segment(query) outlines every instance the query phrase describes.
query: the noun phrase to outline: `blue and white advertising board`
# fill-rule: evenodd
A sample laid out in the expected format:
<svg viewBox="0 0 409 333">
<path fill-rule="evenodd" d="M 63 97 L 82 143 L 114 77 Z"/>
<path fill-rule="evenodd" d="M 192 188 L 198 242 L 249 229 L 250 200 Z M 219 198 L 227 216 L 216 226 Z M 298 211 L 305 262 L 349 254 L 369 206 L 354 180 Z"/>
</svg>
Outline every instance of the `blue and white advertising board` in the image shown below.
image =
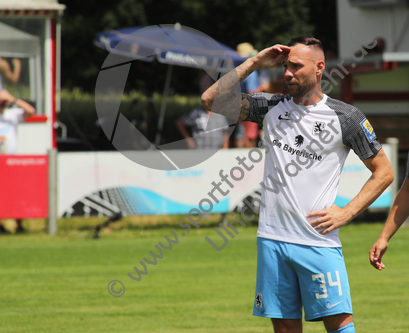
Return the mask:
<svg viewBox="0 0 409 333">
<path fill-rule="evenodd" d="M 206 161 L 194 167 L 178 170 L 166 171 L 147 168 L 133 162 L 119 152 L 62 153 L 58 154 L 58 215 L 68 217 L 75 215 L 86 216 L 96 215 L 107 216 L 120 211 L 123 215 L 153 215 L 186 214 L 199 207 L 210 213 L 226 213 L 242 208 L 244 199 L 260 198 L 264 166 L 264 151 L 260 149 L 222 149 Z M 335 203 L 342 208 L 355 196 L 372 174 L 352 151 L 348 156 L 341 176 L 338 193 Z M 388 208 L 391 204 L 391 191 L 389 187 L 371 206 L 375 208 Z M 193 154 L 202 154 L 200 150 L 185 150 L 186 158 L 191 158 Z M 385 154 L 390 155 L 390 146 L 384 145 Z M 149 159 L 150 151 L 142 152 Z"/>
<path fill-rule="evenodd" d="M 58 158 L 58 215 L 69 217 L 73 215 L 110 215 L 114 212 L 121 212 L 125 215 L 187 214 L 192 208 L 197 208 L 200 204 L 211 213 L 221 213 L 231 211 L 241 203 L 243 199 L 251 195 L 260 196 L 264 159 L 263 150 L 257 149 L 223 149 L 201 164 L 186 169 L 166 171 L 147 168 L 137 164 L 117 152 L 73 153 L 59 153 Z M 227 175 L 231 185 L 226 184 L 219 190 L 213 190 L 221 181 L 221 177 Z M 186 158 L 192 158 L 192 154 L 203 154 L 200 150 L 185 151 Z M 237 158 L 243 160 L 247 167 L 240 165 Z M 151 152 L 140 152 L 150 158 Z M 209 202 L 215 203 L 210 208 Z"/>
</svg>

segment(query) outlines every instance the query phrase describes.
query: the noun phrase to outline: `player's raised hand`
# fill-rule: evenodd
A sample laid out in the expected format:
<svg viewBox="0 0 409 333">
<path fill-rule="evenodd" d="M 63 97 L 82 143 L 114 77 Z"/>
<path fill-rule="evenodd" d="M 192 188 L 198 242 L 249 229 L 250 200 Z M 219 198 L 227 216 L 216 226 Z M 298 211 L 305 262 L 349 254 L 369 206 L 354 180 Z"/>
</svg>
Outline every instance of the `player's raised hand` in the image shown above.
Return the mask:
<svg viewBox="0 0 409 333">
<path fill-rule="evenodd" d="M 273 46 L 265 49 L 261 51 L 256 55 L 252 59 L 255 65 L 259 69 L 264 69 L 273 68 L 281 64 L 282 58 L 284 54 L 290 52 L 291 48 L 284 45 L 277 44 Z"/>
<path fill-rule="evenodd" d="M 385 264 L 382 262 L 382 258 L 386 251 L 388 247 L 388 241 L 380 237 L 375 243 L 370 250 L 369 254 L 369 258 L 371 265 L 375 268 L 379 270 L 381 270 L 385 268 Z"/>
</svg>

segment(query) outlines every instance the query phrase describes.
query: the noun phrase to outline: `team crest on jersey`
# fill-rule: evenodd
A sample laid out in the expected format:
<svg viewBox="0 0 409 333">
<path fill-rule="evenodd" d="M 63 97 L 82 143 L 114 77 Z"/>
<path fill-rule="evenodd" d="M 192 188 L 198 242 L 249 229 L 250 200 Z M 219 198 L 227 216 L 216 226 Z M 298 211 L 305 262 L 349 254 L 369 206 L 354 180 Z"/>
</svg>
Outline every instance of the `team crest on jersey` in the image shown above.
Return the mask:
<svg viewBox="0 0 409 333">
<path fill-rule="evenodd" d="M 318 134 L 325 129 L 325 125 L 327 125 L 323 122 L 315 121 L 314 124 L 312 133 L 314 134 Z"/>
<path fill-rule="evenodd" d="M 258 308 L 261 309 L 262 307 L 262 294 L 260 293 L 256 293 L 255 305 L 257 309 Z"/>
<path fill-rule="evenodd" d="M 369 121 L 365 118 L 360 124 L 367 138 L 370 143 L 376 138 L 376 135 L 372 126 Z"/>
<path fill-rule="evenodd" d="M 299 135 L 295 137 L 295 145 L 298 147 L 302 146 L 302 145 L 304 142 L 304 137 L 301 135 Z"/>
</svg>

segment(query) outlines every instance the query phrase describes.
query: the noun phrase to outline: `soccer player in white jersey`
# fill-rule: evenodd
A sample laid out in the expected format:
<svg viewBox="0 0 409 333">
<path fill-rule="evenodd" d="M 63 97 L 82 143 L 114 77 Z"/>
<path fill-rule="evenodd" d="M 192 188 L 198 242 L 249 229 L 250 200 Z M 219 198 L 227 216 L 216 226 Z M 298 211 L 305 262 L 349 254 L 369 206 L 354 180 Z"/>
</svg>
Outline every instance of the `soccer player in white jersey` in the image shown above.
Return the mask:
<svg viewBox="0 0 409 333">
<path fill-rule="evenodd" d="M 264 127 L 265 164 L 257 239 L 258 254 L 257 263 L 257 281 L 253 315 L 271 318 L 275 333 L 302 333 L 302 307 L 307 321 L 323 321 L 327 332 L 355 333 L 347 273 L 338 235 L 339 229 L 368 207 L 393 181 L 393 170 L 369 122 L 359 110 L 352 106 L 329 97 L 323 91 L 321 80 L 325 66 L 324 52 L 320 41 L 311 37 L 298 37 L 292 39 L 288 45 L 276 45 L 263 50 L 221 78 L 202 95 L 202 102 L 205 108 L 233 119 L 256 122 Z M 354 150 L 372 174 L 357 196 L 343 208 L 334 205 L 339 179 L 345 160 L 350 149 Z M 273 68 L 282 64 L 289 95 L 258 93 L 249 95 L 238 92 L 239 83 L 256 70 Z"/>
<path fill-rule="evenodd" d="M 369 254 L 369 258 L 371 263 L 376 269 L 381 270 L 385 268 L 385 264 L 382 262 L 382 258 L 386 251 L 387 250 L 389 241 L 399 228 L 409 216 L 409 151 L 408 154 L 408 158 L 404 182 L 403 183 L 396 197 L 384 227 L 378 239 L 372 247 Z"/>
</svg>

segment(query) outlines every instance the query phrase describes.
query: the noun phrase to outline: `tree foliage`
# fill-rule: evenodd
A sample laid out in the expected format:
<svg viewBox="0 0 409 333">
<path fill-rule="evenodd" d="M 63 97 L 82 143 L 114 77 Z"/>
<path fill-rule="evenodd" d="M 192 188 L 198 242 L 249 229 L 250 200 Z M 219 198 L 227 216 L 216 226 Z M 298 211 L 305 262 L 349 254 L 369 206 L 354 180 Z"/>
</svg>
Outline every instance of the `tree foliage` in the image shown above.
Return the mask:
<svg viewBox="0 0 409 333">
<path fill-rule="evenodd" d="M 168 0 L 119 0 L 115 1 L 99 0 L 61 0 L 67 6 L 62 23 L 62 86 L 68 89 L 79 87 L 86 91 L 93 91 L 96 79 L 107 52 L 93 45 L 93 40 L 98 32 L 125 27 L 180 23 L 203 32 L 218 41 L 235 49 L 237 44 L 244 42 L 251 42 L 258 51 L 276 43 L 286 43 L 295 35 L 309 35 L 315 32 L 316 26 L 311 20 L 311 5 L 320 2 L 323 8 L 333 1 L 319 0 Z M 180 93 L 197 93 L 196 88 L 192 88 L 191 80 L 195 80 L 195 73 L 188 69 L 178 69 L 174 74 L 174 81 Z M 135 76 L 142 78 L 153 75 L 158 65 L 143 64 L 135 67 L 136 72 Z M 163 81 L 163 69 L 156 75 L 156 81 Z M 161 84 L 154 84 L 152 90 L 161 90 Z M 143 83 L 139 81 L 135 81 L 136 86 Z M 143 71 L 145 75 L 139 75 Z"/>
</svg>

